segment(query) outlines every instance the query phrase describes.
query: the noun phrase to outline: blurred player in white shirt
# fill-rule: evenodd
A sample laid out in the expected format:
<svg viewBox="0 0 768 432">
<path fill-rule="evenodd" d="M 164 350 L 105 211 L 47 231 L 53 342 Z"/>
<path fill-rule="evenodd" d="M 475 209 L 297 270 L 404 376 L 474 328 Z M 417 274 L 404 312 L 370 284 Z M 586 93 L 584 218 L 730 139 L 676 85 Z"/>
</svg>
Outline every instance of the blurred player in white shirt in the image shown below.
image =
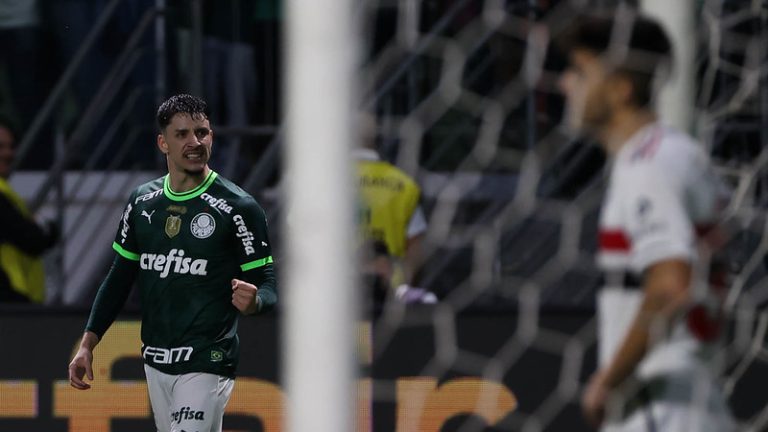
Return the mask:
<svg viewBox="0 0 768 432">
<path fill-rule="evenodd" d="M 608 189 L 600 217 L 598 264 L 605 273 L 605 284 L 598 296 L 599 366 L 582 396 L 582 407 L 589 422 L 605 431 L 696 431 L 729 432 L 735 427 L 712 370 L 712 355 L 717 344 L 718 316 L 702 307 L 713 295 L 708 279 L 708 251 L 712 251 L 719 214 L 724 205 L 725 190 L 712 169 L 708 156 L 696 141 L 685 134 L 660 124 L 652 106 L 657 86 L 667 77 L 672 56 L 670 43 L 662 28 L 655 21 L 624 10 L 623 15 L 583 17 L 559 41 L 571 60 L 560 83 L 566 97 L 568 126 L 597 138 L 608 153 L 612 164 Z"/>
</svg>

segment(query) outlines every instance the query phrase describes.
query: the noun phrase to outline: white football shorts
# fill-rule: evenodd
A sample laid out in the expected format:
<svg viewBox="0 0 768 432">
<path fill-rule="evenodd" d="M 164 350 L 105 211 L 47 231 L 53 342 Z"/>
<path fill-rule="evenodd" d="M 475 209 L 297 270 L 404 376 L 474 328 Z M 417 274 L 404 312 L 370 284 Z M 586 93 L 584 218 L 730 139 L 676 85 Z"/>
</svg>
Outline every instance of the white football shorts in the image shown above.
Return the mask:
<svg viewBox="0 0 768 432">
<path fill-rule="evenodd" d="M 224 410 L 233 390 L 234 379 L 207 373 L 193 373 L 178 375 L 168 375 L 144 364 L 151 404 L 158 432 L 221 432 Z"/>
</svg>

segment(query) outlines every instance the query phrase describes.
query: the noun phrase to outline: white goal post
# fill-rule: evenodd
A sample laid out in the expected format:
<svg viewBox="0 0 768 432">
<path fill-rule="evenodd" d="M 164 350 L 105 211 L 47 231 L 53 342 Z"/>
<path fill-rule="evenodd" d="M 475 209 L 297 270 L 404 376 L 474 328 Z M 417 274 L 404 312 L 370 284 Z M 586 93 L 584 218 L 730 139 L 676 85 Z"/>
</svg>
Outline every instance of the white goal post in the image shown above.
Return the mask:
<svg viewBox="0 0 768 432">
<path fill-rule="evenodd" d="M 664 26 L 672 41 L 675 62 L 673 66 L 673 74 L 672 78 L 662 91 L 658 105 L 662 121 L 691 133 L 694 120 L 695 92 L 695 62 L 696 50 L 695 9 L 693 0 L 642 0 L 642 8 L 647 14 L 659 20 Z"/>
<path fill-rule="evenodd" d="M 662 121 L 698 136 L 729 181 L 738 186 L 728 221 L 734 228 L 731 304 L 736 323 L 718 351 L 718 365 L 739 423 L 762 430 L 768 422 L 768 407 L 754 401 L 768 357 L 764 344 L 765 319 L 756 320 L 768 301 L 768 272 L 762 263 L 768 246 L 765 209 L 768 204 L 768 95 L 766 83 L 768 17 L 756 1 L 688 0 L 458 0 L 447 2 L 320 0 L 289 0 L 285 5 L 286 64 L 284 170 L 284 261 L 281 265 L 282 351 L 287 431 L 416 430 L 480 430 L 482 425 L 498 430 L 589 430 L 580 411 L 579 397 L 596 365 L 595 301 L 601 278 L 593 256 L 598 244 L 597 219 L 605 186 L 604 161 L 587 141 L 563 133 L 560 79 L 566 60 L 555 42 L 579 13 L 637 5 L 661 22 L 674 43 L 674 79 L 664 87 L 659 105 Z M 422 263 L 412 288 L 435 294 L 438 305 L 408 305 L 419 299 L 366 299 L 380 308 L 364 334 L 369 364 L 360 365 L 355 358 L 359 295 L 373 296 L 375 286 L 356 285 L 354 182 L 352 152 L 357 107 L 362 106 L 377 118 L 376 143 L 382 160 L 393 162 L 417 181 L 427 228 L 421 244 Z M 627 25 L 632 13 L 617 16 L 619 26 Z"/>
<path fill-rule="evenodd" d="M 355 268 L 351 250 L 354 222 L 351 152 L 353 133 L 352 113 L 357 106 L 357 39 L 351 0 L 286 1 L 286 42 L 287 56 L 285 67 L 287 82 L 284 94 L 287 115 L 284 176 L 287 204 L 284 237 L 287 241 L 286 262 L 281 271 L 284 293 L 282 297 L 284 381 L 287 385 L 286 413 L 287 431 L 339 432 L 354 430 L 355 399 L 354 374 L 356 367 L 354 338 L 357 304 L 354 283 Z"/>
</svg>

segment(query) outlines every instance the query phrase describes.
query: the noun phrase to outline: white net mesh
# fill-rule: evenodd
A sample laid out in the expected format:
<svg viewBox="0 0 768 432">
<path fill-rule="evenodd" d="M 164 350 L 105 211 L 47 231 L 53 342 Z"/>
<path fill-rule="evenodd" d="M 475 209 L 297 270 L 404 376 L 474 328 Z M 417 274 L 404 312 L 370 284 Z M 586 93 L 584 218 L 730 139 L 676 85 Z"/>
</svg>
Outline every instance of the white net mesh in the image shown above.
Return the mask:
<svg viewBox="0 0 768 432">
<path fill-rule="evenodd" d="M 586 379 L 595 367 L 594 301 L 600 278 L 593 261 L 597 238 L 596 218 L 605 185 L 602 153 L 592 144 L 567 138 L 558 128 L 563 102 L 556 84 L 564 60 L 551 53 L 550 42 L 571 20 L 575 10 L 616 6 L 616 1 L 496 0 L 368 1 L 363 9 L 368 46 L 366 106 L 379 120 L 377 147 L 381 154 L 419 181 L 428 227 L 418 285 L 437 294 L 441 302 L 433 308 L 407 308 L 397 301 L 386 303 L 372 330 L 373 424 L 392 430 L 588 430 L 579 413 L 578 399 Z M 764 343 L 768 317 L 761 312 L 768 297 L 768 285 L 763 258 L 768 248 L 765 217 L 768 116 L 768 7 L 764 1 L 702 1 L 695 3 L 696 24 L 696 134 L 709 149 L 721 171 L 736 188 L 728 220 L 736 230 L 730 245 L 734 276 L 728 304 L 732 321 L 723 355 L 723 381 L 741 425 L 760 431 L 768 425 L 768 411 L 755 379 L 768 373 L 768 355 Z"/>
</svg>

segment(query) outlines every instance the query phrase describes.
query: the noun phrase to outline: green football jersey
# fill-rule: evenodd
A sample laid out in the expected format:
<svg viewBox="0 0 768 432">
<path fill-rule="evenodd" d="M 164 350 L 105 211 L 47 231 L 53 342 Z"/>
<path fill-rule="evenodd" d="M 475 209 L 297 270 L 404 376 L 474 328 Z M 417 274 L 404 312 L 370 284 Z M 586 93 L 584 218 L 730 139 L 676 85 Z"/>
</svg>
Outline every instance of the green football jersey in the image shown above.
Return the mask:
<svg viewBox="0 0 768 432">
<path fill-rule="evenodd" d="M 243 275 L 271 268 L 272 259 L 264 211 L 253 198 L 236 185 L 211 171 L 203 183 L 188 192 L 176 193 L 171 190 L 168 175 L 142 185 L 134 191 L 124 212 L 113 247 L 123 258 L 139 262 L 138 285 L 140 290 L 142 313 L 142 356 L 147 364 L 165 373 L 173 374 L 205 372 L 228 376 L 234 376 L 238 355 L 237 323 L 240 312 L 231 304 L 232 292 L 231 279 L 236 278 L 253 281 Z M 261 288 L 257 295 L 264 301 Z"/>
</svg>

